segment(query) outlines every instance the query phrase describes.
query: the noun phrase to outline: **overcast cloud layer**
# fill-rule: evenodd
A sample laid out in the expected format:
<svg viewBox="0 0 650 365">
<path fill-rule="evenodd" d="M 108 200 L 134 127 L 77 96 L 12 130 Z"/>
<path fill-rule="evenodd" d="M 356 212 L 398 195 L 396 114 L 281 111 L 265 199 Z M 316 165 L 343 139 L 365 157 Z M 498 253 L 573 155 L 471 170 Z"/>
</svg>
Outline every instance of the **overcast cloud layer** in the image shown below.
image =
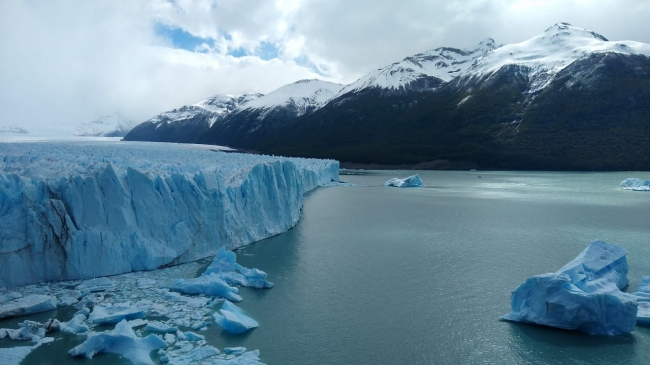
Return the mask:
<svg viewBox="0 0 650 365">
<path fill-rule="evenodd" d="M 611 40 L 633 40 L 650 43 L 650 2 L 643 0 L 464 0 L 401 0 L 204 0 L 90 1 L 2 0 L 0 4 L 0 127 L 19 126 L 37 134 L 67 133 L 71 126 L 113 113 L 119 113 L 139 123 L 162 111 L 197 102 L 215 94 L 267 93 L 285 84 L 306 78 L 318 78 L 341 83 L 350 83 L 367 72 L 423 51 L 442 46 L 462 48 L 473 46 L 489 36 L 501 45 L 523 41 L 562 21 L 598 32 Z M 183 34 L 195 42 L 190 49 L 169 34 Z"/>
</svg>

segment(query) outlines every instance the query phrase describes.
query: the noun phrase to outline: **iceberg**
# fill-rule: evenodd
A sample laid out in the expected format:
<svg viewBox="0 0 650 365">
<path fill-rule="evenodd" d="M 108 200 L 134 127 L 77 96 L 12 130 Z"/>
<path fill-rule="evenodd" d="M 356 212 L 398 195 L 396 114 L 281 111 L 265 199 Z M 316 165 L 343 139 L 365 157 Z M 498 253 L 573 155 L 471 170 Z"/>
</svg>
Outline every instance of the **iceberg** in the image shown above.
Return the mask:
<svg viewBox="0 0 650 365">
<path fill-rule="evenodd" d="M 636 296 L 638 304 L 637 320 L 637 324 L 645 325 L 646 326 L 650 326 L 650 276 L 644 276 L 641 281 L 638 285 L 637 290 L 634 294 Z"/>
<path fill-rule="evenodd" d="M 223 304 L 220 310 L 220 314 L 216 312 L 212 315 L 216 323 L 225 330 L 234 334 L 240 334 L 254 328 L 259 327 L 259 323 L 253 319 L 245 315 L 241 309 L 230 302 L 226 300 Z"/>
<path fill-rule="evenodd" d="M 200 294 L 218 297 L 228 300 L 238 302 L 243 299 L 238 294 L 238 289 L 230 285 L 248 286 L 260 289 L 273 287 L 273 283 L 266 280 L 267 276 L 265 272 L 255 268 L 252 269 L 246 268 L 236 263 L 236 254 L 221 247 L 212 263 L 199 277 L 190 279 L 178 279 L 166 288 L 179 292 L 196 295 Z"/>
<path fill-rule="evenodd" d="M 35 348 L 35 346 L 19 346 L 21 347 L 5 348 L 0 348 L 0 364 L 7 365 L 19 365 Z"/>
<path fill-rule="evenodd" d="M 402 179 L 397 178 L 393 178 L 384 183 L 384 186 L 389 186 L 402 188 L 411 187 L 420 187 L 424 184 L 418 174 L 416 174 Z"/>
<path fill-rule="evenodd" d="M 84 356 L 90 360 L 97 353 L 105 352 L 118 354 L 126 358 L 131 361 L 133 365 L 152 365 L 154 364 L 150 357 L 151 351 L 167 347 L 165 341 L 154 335 L 150 335 L 144 338 L 138 338 L 126 320 L 121 320 L 112 332 L 107 332 L 91 335 L 81 344 L 69 351 L 70 356 Z"/>
<path fill-rule="evenodd" d="M 83 333 L 89 331 L 89 327 L 83 322 L 88 318 L 83 314 L 75 314 L 71 320 L 67 322 L 60 322 L 60 330 L 63 332 L 73 334 Z"/>
<path fill-rule="evenodd" d="M 53 296 L 37 294 L 33 294 L 24 297 L 20 297 L 16 299 L 10 300 L 0 304 L 0 319 L 10 317 L 19 316 L 42 312 L 55 309 L 57 308 L 57 299 Z"/>
<path fill-rule="evenodd" d="M 621 291 L 628 283 L 628 267 L 626 257 L 627 252 L 619 246 L 595 240 L 573 260 L 556 272 L 534 276 L 528 279 L 512 292 L 511 297 L 512 312 L 502 317 L 503 320 L 530 323 L 570 330 L 578 330 L 593 334 L 612 335 L 621 335 L 631 333 L 636 326 L 637 306 L 636 297 Z"/>
<path fill-rule="evenodd" d="M 208 275 L 203 275 L 196 278 L 188 279 L 175 279 L 171 285 L 167 287 L 171 290 L 178 291 L 183 293 L 196 295 L 201 294 L 219 297 L 229 300 L 238 302 L 243 300 L 238 294 L 238 288 L 229 286 L 220 275 L 218 275 L 213 273 Z"/>
<path fill-rule="evenodd" d="M 145 270 L 194 261 L 215 254 L 221 246 L 232 249 L 287 231 L 299 221 L 304 193 L 338 179 L 338 161 L 278 157 L 212 151 L 209 146 L 125 142 L 23 142 L 19 143 L 0 143 L 0 278 L 0 288 L 46 281 L 85 279 Z M 110 260 L 97 260 L 96 257 L 110 257 Z"/>
<path fill-rule="evenodd" d="M 620 183 L 621 188 L 626 190 L 641 191 L 650 191 L 650 180 L 643 180 L 636 178 L 627 178 Z"/>
<path fill-rule="evenodd" d="M 256 289 L 273 288 L 273 283 L 266 280 L 267 276 L 265 272 L 255 268 L 251 269 L 242 266 L 236 262 L 236 254 L 231 251 L 227 251 L 222 246 L 217 253 L 215 258 L 211 265 L 206 270 L 203 275 L 217 274 L 226 282 L 231 285 L 237 285 L 258 288 Z"/>
</svg>

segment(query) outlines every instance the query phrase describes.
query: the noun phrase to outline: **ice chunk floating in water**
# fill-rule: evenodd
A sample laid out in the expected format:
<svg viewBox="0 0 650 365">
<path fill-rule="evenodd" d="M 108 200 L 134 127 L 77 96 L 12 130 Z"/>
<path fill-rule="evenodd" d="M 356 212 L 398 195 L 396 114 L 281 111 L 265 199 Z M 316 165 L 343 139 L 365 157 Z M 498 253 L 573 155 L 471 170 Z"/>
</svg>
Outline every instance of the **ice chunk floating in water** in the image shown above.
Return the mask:
<svg viewBox="0 0 650 365">
<path fill-rule="evenodd" d="M 623 180 L 620 184 L 621 188 L 626 190 L 641 191 L 650 191 L 650 180 L 643 180 L 636 178 L 630 178 Z"/>
<path fill-rule="evenodd" d="M 389 186 L 402 188 L 411 187 L 419 187 L 423 185 L 423 183 L 418 174 L 416 174 L 403 179 L 393 178 L 384 183 L 385 186 Z"/>
<path fill-rule="evenodd" d="M 204 146 L 148 143 L 54 142 L 27 143 L 0 143 L 0 270 L 0 286 L 11 286 L 45 281 L 89 278 L 157 268 L 170 264 L 189 262 L 215 254 L 219 247 L 236 248 L 286 231 L 297 223 L 303 203 L 303 193 L 338 179 L 338 161 L 288 158 L 218 152 L 212 151 Z M 100 285 L 87 290 L 101 290 Z M 97 261 L 97 257 L 111 258 Z"/>
<path fill-rule="evenodd" d="M 97 353 L 105 352 L 118 354 L 128 359 L 135 365 L 152 365 L 154 364 L 150 357 L 151 351 L 162 348 L 167 347 L 167 345 L 161 338 L 154 335 L 150 335 L 145 338 L 138 338 L 125 319 L 118 323 L 113 331 L 109 333 L 102 333 L 89 336 L 86 341 L 69 351 L 70 356 L 84 356 L 90 359 Z"/>
<path fill-rule="evenodd" d="M 253 319 L 244 314 L 241 309 L 230 302 L 226 300 L 223 304 L 220 310 L 221 314 L 215 312 L 213 315 L 215 322 L 225 330 L 235 334 L 240 334 L 254 328 L 259 327 L 259 323 Z"/>
<path fill-rule="evenodd" d="M 620 335 L 632 332 L 636 326 L 637 306 L 636 296 L 619 291 L 628 284 L 628 267 L 626 259 L 627 252 L 621 247 L 601 241 L 594 241 L 573 260 L 556 272 L 534 276 L 528 279 L 512 292 L 511 297 L 512 312 L 501 318 L 505 320 L 530 323 L 572 330 L 578 330 L 594 334 L 613 335 Z"/>
<path fill-rule="evenodd" d="M 236 256 L 234 252 L 227 251 L 222 247 L 218 252 L 213 262 L 202 275 L 196 278 L 188 279 L 177 279 L 168 288 L 175 291 L 194 295 L 201 294 L 220 297 L 232 301 L 238 302 L 242 300 L 238 293 L 238 289 L 232 285 L 248 286 L 260 289 L 273 287 L 273 283 L 266 280 L 267 276 L 265 272 L 255 268 L 252 269 L 246 268 L 236 263 Z"/>
<path fill-rule="evenodd" d="M 9 317 L 26 315 L 56 309 L 57 305 L 57 298 L 47 295 L 33 294 L 8 301 L 0 304 L 0 319 Z"/>
</svg>

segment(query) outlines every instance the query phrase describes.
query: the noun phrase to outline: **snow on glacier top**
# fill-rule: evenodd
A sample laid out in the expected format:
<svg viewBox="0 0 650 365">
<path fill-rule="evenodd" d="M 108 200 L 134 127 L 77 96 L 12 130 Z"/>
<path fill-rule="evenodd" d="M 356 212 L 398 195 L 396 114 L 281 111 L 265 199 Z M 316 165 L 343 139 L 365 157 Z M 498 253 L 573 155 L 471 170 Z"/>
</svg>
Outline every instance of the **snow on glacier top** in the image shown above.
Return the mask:
<svg viewBox="0 0 650 365">
<path fill-rule="evenodd" d="M 290 105 L 295 106 L 298 111 L 298 116 L 305 114 L 310 106 L 318 108 L 324 105 L 338 93 L 344 85 L 315 79 L 301 80 L 281 87 L 266 95 L 246 103 L 239 109 L 266 109 L 269 111 L 277 107 L 284 107 Z"/>
<path fill-rule="evenodd" d="M 369 73 L 353 83 L 344 87 L 338 95 L 342 95 L 351 92 L 357 92 L 367 88 L 398 89 L 422 77 L 434 77 L 446 82 L 463 73 L 471 66 L 476 59 L 483 56 L 498 47 L 493 39 L 487 38 L 471 49 L 461 49 L 442 47 L 408 57 L 401 61 Z"/>
<path fill-rule="evenodd" d="M 540 34 L 523 42 L 505 45 L 490 52 L 480 58 L 467 70 L 467 74 L 473 76 L 488 75 L 500 69 L 504 66 L 513 64 L 530 67 L 530 77 L 538 79 L 533 91 L 545 87 L 554 75 L 575 61 L 585 56 L 595 53 L 611 52 L 629 55 L 637 54 L 650 56 L 650 45 L 634 41 L 610 41 L 601 35 L 589 30 L 573 26 L 567 23 L 557 23 Z"/>
<path fill-rule="evenodd" d="M 0 142 L 0 172 L 10 173 L 17 172 L 26 177 L 56 179 L 77 175 L 85 175 L 104 164 L 109 162 L 116 170 L 137 169 L 144 173 L 148 172 L 164 175 L 204 172 L 217 174 L 226 178 L 229 183 L 236 183 L 245 177 L 245 173 L 258 163 L 281 161 L 290 161 L 301 168 L 312 170 L 311 166 L 320 166 L 331 163 L 331 160 L 326 160 L 232 153 L 214 153 L 231 150 L 226 147 L 206 145 L 141 142 L 120 142 L 88 141 L 68 142 L 44 141 L 23 143 L 19 142 Z"/>
</svg>

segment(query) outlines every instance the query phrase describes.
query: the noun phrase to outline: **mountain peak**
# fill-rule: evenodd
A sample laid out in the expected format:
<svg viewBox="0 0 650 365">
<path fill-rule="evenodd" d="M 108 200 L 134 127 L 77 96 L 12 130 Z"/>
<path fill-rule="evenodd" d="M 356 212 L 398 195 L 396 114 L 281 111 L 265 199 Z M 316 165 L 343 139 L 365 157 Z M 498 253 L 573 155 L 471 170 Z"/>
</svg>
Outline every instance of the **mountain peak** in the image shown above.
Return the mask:
<svg viewBox="0 0 650 365">
<path fill-rule="evenodd" d="M 578 37 L 593 38 L 597 39 L 601 41 L 608 41 L 608 39 L 601 35 L 592 31 L 583 28 L 577 27 L 565 22 L 561 22 L 555 24 L 547 29 L 541 34 L 542 38 L 548 37 L 554 39 L 562 39 L 572 37 Z"/>
</svg>

